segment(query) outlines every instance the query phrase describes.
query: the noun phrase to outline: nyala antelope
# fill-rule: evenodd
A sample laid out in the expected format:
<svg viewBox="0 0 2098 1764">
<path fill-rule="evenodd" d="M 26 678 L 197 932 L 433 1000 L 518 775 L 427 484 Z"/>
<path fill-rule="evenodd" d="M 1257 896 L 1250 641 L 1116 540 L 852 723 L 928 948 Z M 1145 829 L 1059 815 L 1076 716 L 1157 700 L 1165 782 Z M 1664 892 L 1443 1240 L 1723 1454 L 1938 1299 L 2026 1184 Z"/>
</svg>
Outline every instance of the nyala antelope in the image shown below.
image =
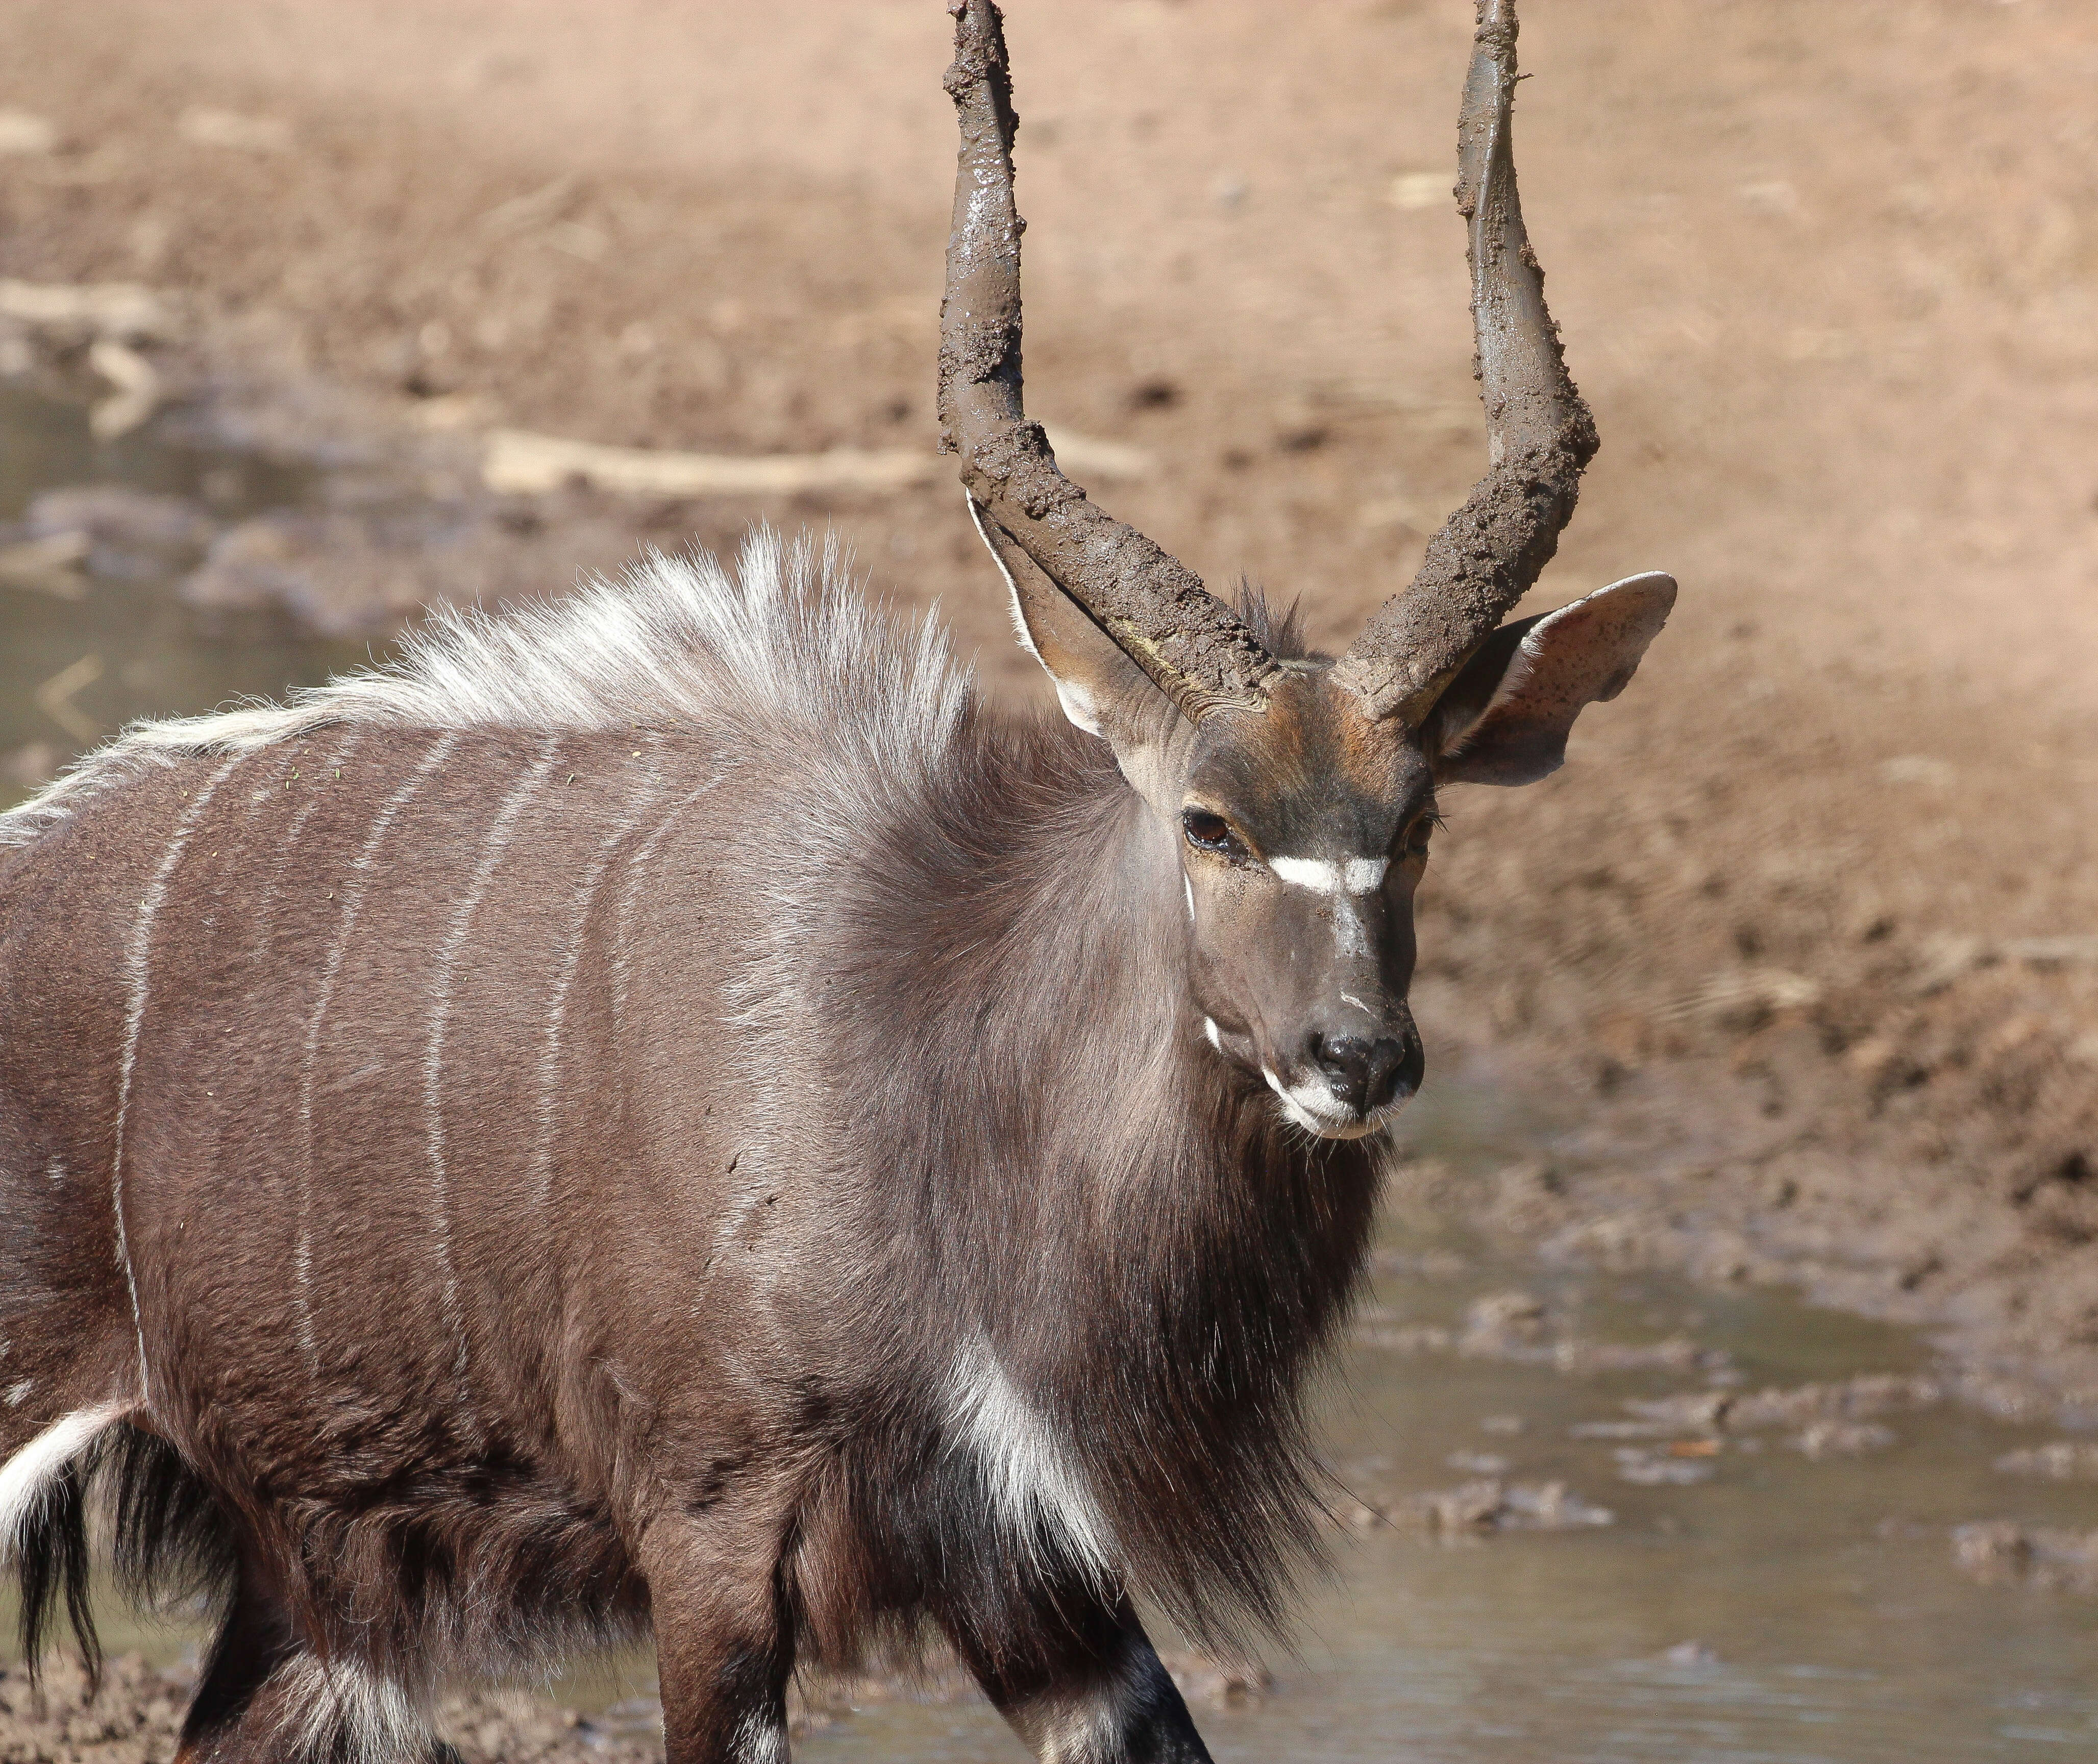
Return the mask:
<svg viewBox="0 0 2098 1764">
<path fill-rule="evenodd" d="M 183 1760 L 375 1764 L 442 1757 L 422 1712 L 446 1676 L 528 1671 L 571 1649 L 653 1632 L 671 1764 L 783 1759 L 790 1674 L 941 1638 L 1039 1757 L 1090 1763 L 1208 1757 L 1138 1617 L 1139 1600 L 1212 1648 L 1279 1623 L 1315 1503 L 1301 1393 L 1362 1275 L 1385 1130 L 1423 1077 L 1407 994 L 1436 793 L 1458 783 L 1522 783 L 1554 770 L 1580 708 L 1620 691 L 1670 608 L 1673 583 L 1641 575 L 1541 617 L 1501 623 L 1552 554 L 1596 439 L 1561 358 L 1519 211 L 1510 139 L 1514 3 L 1483 0 L 1460 121 L 1460 180 L 1492 467 L 1400 592 L 1338 659 L 1309 652 L 1257 595 L 1231 606 L 1065 479 L 1022 406 L 1013 112 L 998 9 L 965 0 L 947 79 L 962 136 L 939 363 L 941 421 L 1026 644 L 1051 675 L 1069 720 L 1013 720 L 981 704 L 934 633 L 869 611 L 832 553 L 757 536 L 735 565 L 656 557 L 557 606 L 436 621 L 393 663 L 274 706 L 134 727 L 0 823 L 0 1516 L 33 1654 L 68 1605 L 85 1644 L 87 1520 L 103 1510 L 121 1585 L 208 1593 L 220 1623 L 180 1742 Z"/>
</svg>

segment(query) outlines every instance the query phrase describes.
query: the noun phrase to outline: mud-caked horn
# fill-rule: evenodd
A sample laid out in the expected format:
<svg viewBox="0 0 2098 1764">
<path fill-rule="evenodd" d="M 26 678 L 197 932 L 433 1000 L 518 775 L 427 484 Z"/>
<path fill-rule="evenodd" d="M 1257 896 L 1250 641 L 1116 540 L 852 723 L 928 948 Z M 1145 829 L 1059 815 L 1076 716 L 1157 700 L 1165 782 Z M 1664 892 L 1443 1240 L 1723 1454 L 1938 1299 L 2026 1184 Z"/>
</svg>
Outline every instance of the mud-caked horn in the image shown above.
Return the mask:
<svg viewBox="0 0 2098 1764">
<path fill-rule="evenodd" d="M 1371 714 L 1418 722 L 1459 668 L 1536 581 L 1576 507 L 1580 476 L 1599 446 L 1592 417 L 1568 374 L 1521 212 L 1511 135 L 1517 27 L 1515 0 L 1478 0 L 1475 44 L 1460 114 L 1458 207 L 1467 220 L 1477 371 L 1489 431 L 1490 470 L 1433 538 L 1413 581 L 1379 609 L 1336 667 L 1335 678 L 1359 695 Z"/>
<path fill-rule="evenodd" d="M 959 0 L 948 8 L 956 21 L 955 60 L 944 81 L 957 109 L 961 142 L 941 322 L 938 390 L 942 449 L 959 455 L 962 477 L 981 520 L 999 529 L 1193 720 L 1221 709 L 1263 710 L 1277 666 L 1244 621 L 1205 590 L 1198 576 L 1146 537 L 1096 507 L 1060 471 L 1040 425 L 1026 419 L 1022 398 L 1020 217 L 1014 201 L 1012 149 L 1016 126 L 1000 11 L 990 0 Z"/>
</svg>

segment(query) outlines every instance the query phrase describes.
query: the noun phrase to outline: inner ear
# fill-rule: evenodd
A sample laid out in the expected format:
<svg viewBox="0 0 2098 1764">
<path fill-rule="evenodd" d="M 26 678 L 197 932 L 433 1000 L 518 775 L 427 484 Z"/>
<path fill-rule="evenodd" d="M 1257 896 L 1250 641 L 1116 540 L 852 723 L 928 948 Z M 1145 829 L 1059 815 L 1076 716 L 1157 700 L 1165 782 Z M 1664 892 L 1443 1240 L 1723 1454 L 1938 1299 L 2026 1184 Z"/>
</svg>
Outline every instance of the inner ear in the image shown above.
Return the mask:
<svg viewBox="0 0 2098 1764">
<path fill-rule="evenodd" d="M 1166 783 L 1170 759 L 1192 735 L 1192 728 L 1170 700 L 1086 612 L 1031 560 L 1009 533 L 988 516 L 972 496 L 968 499 L 971 517 L 1004 578 L 1017 638 L 1048 674 L 1066 717 L 1078 727 L 1108 742 L 1129 782 L 1165 814 L 1178 813 L 1177 795 Z"/>
<path fill-rule="evenodd" d="M 1632 677 L 1648 646 L 1665 623 L 1677 593 L 1674 578 L 1656 573 L 1626 578 L 1551 612 L 1501 627 L 1480 647 L 1438 700 L 1420 731 L 1438 781 L 1523 784 L 1549 774 L 1564 762 L 1565 741 L 1576 718 L 1587 704 L 1614 699 Z"/>
</svg>

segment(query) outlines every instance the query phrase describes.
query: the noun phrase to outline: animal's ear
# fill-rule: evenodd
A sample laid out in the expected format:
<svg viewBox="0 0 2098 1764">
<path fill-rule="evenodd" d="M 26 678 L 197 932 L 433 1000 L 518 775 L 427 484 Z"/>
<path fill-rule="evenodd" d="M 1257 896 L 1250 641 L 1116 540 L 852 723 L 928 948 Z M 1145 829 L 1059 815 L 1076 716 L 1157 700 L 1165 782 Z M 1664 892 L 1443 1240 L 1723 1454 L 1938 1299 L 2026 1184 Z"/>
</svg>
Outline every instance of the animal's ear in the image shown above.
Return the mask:
<svg viewBox="0 0 2098 1764">
<path fill-rule="evenodd" d="M 1615 698 L 1632 676 L 1648 646 L 1665 623 L 1677 593 L 1674 578 L 1657 572 L 1626 578 L 1556 611 L 1508 625 L 1494 632 L 1466 664 L 1436 704 L 1421 732 L 1438 783 L 1528 783 L 1546 776 L 1563 764 L 1567 735 L 1585 705 Z"/>
<path fill-rule="evenodd" d="M 971 516 L 1004 577 L 1018 638 L 1049 674 L 1064 713 L 1074 725 L 1108 743 L 1126 778 L 1148 801 L 1170 816 L 1179 812 L 1174 761 L 1192 735 L 1192 727 L 1169 698 L 1086 612 L 1028 558 L 1014 540 L 971 497 Z"/>
</svg>

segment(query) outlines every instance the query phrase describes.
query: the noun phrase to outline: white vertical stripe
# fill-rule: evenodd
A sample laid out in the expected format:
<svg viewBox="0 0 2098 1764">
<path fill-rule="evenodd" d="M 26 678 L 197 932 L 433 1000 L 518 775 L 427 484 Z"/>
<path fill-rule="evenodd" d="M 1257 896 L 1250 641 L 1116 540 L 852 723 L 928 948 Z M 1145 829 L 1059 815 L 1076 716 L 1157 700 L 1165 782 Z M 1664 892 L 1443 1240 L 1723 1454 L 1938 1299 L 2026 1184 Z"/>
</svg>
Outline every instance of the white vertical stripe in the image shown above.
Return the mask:
<svg viewBox="0 0 2098 1764">
<path fill-rule="evenodd" d="M 323 1023 L 331 1001 L 349 939 L 362 907 L 374 858 L 399 812 L 456 748 L 461 737 L 455 731 L 439 736 L 406 782 L 397 787 L 379 810 L 341 887 L 337 928 L 323 961 L 321 979 L 301 1055 L 297 1099 L 302 1148 L 295 1264 L 294 1305 L 296 1335 L 309 1378 L 318 1378 L 318 1360 L 311 1302 L 311 1205 L 314 1167 L 313 1101 L 318 1048 Z"/>
<path fill-rule="evenodd" d="M 252 946 L 254 959 L 259 963 L 267 957 L 275 906 L 285 875 L 298 857 L 297 845 L 309 821 L 325 801 L 327 791 L 317 788 L 311 789 L 280 833 L 272 836 L 276 852 L 269 880 L 255 907 L 255 941 Z M 322 772 L 331 774 L 345 761 L 362 737 L 363 731 L 350 730 L 321 766 Z"/>
<path fill-rule="evenodd" d="M 540 744 L 538 757 L 524 779 L 507 795 L 483 840 L 482 851 L 463 896 L 455 906 L 437 956 L 429 1030 L 423 1064 L 425 1141 L 430 1165 L 432 1220 L 442 1283 L 443 1314 L 455 1341 L 455 1372 L 463 1380 L 467 1370 L 467 1347 L 451 1244 L 447 1150 L 441 1102 L 442 1060 L 453 1000 L 452 990 L 455 967 L 476 909 L 507 848 L 517 817 L 552 770 L 563 738 L 550 735 Z"/>
<path fill-rule="evenodd" d="M 304 798 L 281 831 L 270 837 L 275 853 L 267 881 L 255 906 L 251 960 L 259 976 L 270 973 L 271 943 L 276 924 L 276 908 L 287 875 L 304 856 L 299 845 L 308 823 L 326 800 L 336 775 L 362 739 L 364 731 L 353 728 L 347 731 L 320 765 L 320 776 L 310 783 Z M 310 1055 L 302 1057 L 301 1076 L 301 1107 L 302 1122 L 310 1112 Z M 299 1303 L 307 1270 L 302 1242 L 295 1245 L 295 1305 Z M 251 824 L 258 804 L 266 801 L 270 793 L 266 786 L 251 792 L 248 818 Z M 302 1311 L 296 1333 L 303 1347 L 309 1342 L 310 1331 Z M 311 1152 L 309 1135 L 302 1134 L 301 1156 L 309 1165 Z"/>
<path fill-rule="evenodd" d="M 623 1033 L 629 982 L 630 976 L 629 926 L 636 897 L 646 869 L 665 837 L 689 808 L 722 780 L 730 768 L 718 764 L 703 781 L 683 794 L 643 841 L 629 862 L 617 902 L 611 978 L 612 1007 L 615 1038 Z"/>
<path fill-rule="evenodd" d="M 117 1255 L 124 1273 L 134 1320 L 140 1375 L 140 1402 L 150 1406 L 150 1377 L 138 1292 L 124 1211 L 124 1161 L 127 1117 L 137 1054 L 148 998 L 151 941 L 155 919 L 165 900 L 167 887 L 195 827 L 217 788 L 244 756 L 237 754 L 227 759 L 191 799 L 177 820 L 171 838 L 143 896 L 125 954 L 127 1006 L 120 1064 L 118 1096 L 113 1131 L 112 1188 Z"/>
<path fill-rule="evenodd" d="M 661 737 L 647 737 L 647 761 L 643 779 L 627 814 L 602 841 L 574 897 L 557 967 L 538 1067 L 535 1111 L 538 1131 L 532 1165 L 533 1209 L 542 1209 L 550 1199 L 553 1178 L 553 1150 L 557 1121 L 556 1100 L 566 1004 L 584 951 L 586 928 L 600 886 L 617 849 L 636 831 L 646 810 L 655 801 L 661 784 Z"/>
</svg>

